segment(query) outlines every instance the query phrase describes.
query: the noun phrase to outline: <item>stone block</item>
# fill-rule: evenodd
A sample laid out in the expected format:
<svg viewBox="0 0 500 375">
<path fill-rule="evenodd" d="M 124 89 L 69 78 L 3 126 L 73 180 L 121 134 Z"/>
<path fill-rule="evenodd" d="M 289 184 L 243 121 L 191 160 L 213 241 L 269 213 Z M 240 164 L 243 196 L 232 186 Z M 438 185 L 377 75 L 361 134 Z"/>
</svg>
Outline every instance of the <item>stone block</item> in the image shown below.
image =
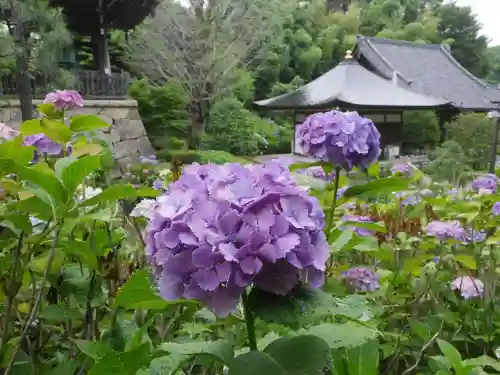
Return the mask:
<svg viewBox="0 0 500 375">
<path fill-rule="evenodd" d="M 119 131 L 117 129 L 115 126 L 112 126 L 110 132 L 110 137 L 113 144 L 115 144 L 121 140 Z"/>
<path fill-rule="evenodd" d="M 120 140 L 135 139 L 146 136 L 146 132 L 144 127 L 141 121 L 137 120 L 121 119 L 117 119 L 115 122 L 115 126 L 120 135 Z"/>
<path fill-rule="evenodd" d="M 135 140 L 125 140 L 118 142 L 114 145 L 114 150 L 115 156 L 117 159 L 121 159 L 125 157 L 132 156 L 136 156 L 140 150 L 141 144 L 138 139 L 133 139 Z"/>
<path fill-rule="evenodd" d="M 142 155 L 150 155 L 155 154 L 155 152 L 150 141 L 148 137 L 142 137 L 138 139 L 139 146 L 138 148 L 141 156 Z"/>
</svg>

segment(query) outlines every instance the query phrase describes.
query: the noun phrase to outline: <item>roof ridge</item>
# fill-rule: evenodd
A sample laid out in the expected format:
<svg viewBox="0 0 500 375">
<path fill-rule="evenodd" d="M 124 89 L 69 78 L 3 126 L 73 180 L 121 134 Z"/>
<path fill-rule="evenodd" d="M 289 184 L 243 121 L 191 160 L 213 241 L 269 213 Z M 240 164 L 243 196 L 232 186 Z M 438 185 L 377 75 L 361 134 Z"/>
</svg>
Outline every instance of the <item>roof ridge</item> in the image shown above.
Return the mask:
<svg viewBox="0 0 500 375">
<path fill-rule="evenodd" d="M 410 81 L 400 72 L 393 66 L 390 62 L 371 42 L 369 37 L 364 36 L 360 34 L 358 34 L 357 39 L 362 39 L 360 40 L 366 41 L 366 43 L 377 55 L 381 60 L 393 73 L 396 72 L 399 77 L 403 79 L 407 85 Z M 393 76 L 391 77 L 387 77 L 387 79 L 393 79 Z"/>
<path fill-rule="evenodd" d="M 397 39 L 382 38 L 376 37 L 371 37 L 359 35 L 362 37 L 370 41 L 374 40 L 378 42 L 395 45 L 403 45 L 405 46 L 419 48 L 438 49 L 447 44 L 427 43 L 420 43 L 412 41 L 403 40 Z"/>
</svg>

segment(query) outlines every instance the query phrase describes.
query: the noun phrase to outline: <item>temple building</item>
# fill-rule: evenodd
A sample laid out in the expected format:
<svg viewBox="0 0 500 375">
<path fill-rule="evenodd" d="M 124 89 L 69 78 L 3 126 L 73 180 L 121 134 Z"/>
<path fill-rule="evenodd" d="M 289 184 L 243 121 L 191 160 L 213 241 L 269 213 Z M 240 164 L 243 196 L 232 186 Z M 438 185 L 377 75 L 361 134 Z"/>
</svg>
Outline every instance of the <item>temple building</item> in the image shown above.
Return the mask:
<svg viewBox="0 0 500 375">
<path fill-rule="evenodd" d="M 443 45 L 414 43 L 406 41 L 371 38 L 359 35 L 353 53 L 349 51 L 344 61 L 318 78 L 292 92 L 272 98 L 255 102 L 255 107 L 264 110 L 289 111 L 293 114 L 295 125 L 301 123 L 307 114 L 334 109 L 355 110 L 372 119 L 376 124 L 382 136 L 382 146 L 387 154 L 398 154 L 402 136 L 402 115 L 404 110 L 434 110 L 439 118 L 441 128 L 444 135 L 444 124 L 462 111 L 488 112 L 498 107 L 495 103 L 500 102 L 500 90 L 474 76 L 458 63 L 451 54 L 449 46 Z M 296 154 L 302 154 L 294 140 L 291 151 Z"/>
</svg>

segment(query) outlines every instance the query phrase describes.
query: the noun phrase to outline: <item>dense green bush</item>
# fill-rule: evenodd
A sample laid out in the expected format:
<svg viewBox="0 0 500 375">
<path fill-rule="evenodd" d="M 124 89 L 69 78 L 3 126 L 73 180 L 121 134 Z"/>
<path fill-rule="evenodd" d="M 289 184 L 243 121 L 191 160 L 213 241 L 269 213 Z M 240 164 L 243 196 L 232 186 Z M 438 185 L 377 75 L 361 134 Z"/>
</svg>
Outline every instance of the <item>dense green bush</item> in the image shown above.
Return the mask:
<svg viewBox="0 0 500 375">
<path fill-rule="evenodd" d="M 452 183 L 458 183 L 465 173 L 471 171 L 470 160 L 466 155 L 460 144 L 454 141 L 446 141 L 431 154 L 431 161 L 426 167 L 426 172 L 436 180 L 445 181 Z"/>
<path fill-rule="evenodd" d="M 439 123 L 436 114 L 431 111 L 408 111 L 403 114 L 402 137 L 403 149 L 408 152 L 434 147 L 438 144 L 440 137 Z"/>
<path fill-rule="evenodd" d="M 235 155 L 254 155 L 258 153 L 258 139 L 255 134 L 254 126 L 255 122 L 262 121 L 258 116 L 246 109 L 242 103 L 235 98 L 225 98 L 215 103 L 211 111 L 206 135 L 204 139 L 204 149 L 221 150 L 227 151 Z"/>
<path fill-rule="evenodd" d="M 251 159 L 236 156 L 225 151 L 217 150 L 174 150 L 164 149 L 157 153 L 159 158 L 168 162 L 175 160 L 183 164 L 188 164 L 196 162 L 202 164 L 213 163 L 217 164 L 232 163 L 246 163 L 251 162 Z"/>
<path fill-rule="evenodd" d="M 489 119 L 485 114 L 478 114 L 472 113 L 470 114 L 460 114 L 457 118 L 447 125 L 447 138 L 460 144 L 475 170 L 481 170 L 486 169 L 490 159 L 494 125 L 493 120 Z"/>
<path fill-rule="evenodd" d="M 185 139 L 189 131 L 188 99 L 183 89 L 177 81 L 171 80 L 163 86 L 158 87 L 150 86 L 146 80 L 138 80 L 133 83 L 130 88 L 130 94 L 138 103 L 139 111 L 147 132 L 155 148 L 160 149 L 166 147 L 169 139 L 173 137 Z"/>
</svg>

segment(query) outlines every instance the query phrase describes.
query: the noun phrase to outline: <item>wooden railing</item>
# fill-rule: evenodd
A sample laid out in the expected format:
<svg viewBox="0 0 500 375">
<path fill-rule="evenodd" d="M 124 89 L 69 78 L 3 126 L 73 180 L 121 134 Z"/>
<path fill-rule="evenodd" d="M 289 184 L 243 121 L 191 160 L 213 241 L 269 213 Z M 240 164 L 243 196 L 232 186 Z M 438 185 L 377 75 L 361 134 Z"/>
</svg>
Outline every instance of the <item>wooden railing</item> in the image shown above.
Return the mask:
<svg viewBox="0 0 500 375">
<path fill-rule="evenodd" d="M 77 70 L 75 71 L 69 71 L 69 77 L 63 79 L 59 76 L 48 74 L 35 74 L 31 76 L 31 82 L 32 94 L 34 98 L 39 99 L 44 98 L 46 94 L 56 89 L 69 88 L 77 90 L 85 99 L 122 99 L 128 97 L 128 88 L 131 81 L 130 75 L 125 72 L 108 75 L 95 71 L 83 71 Z M 0 75 L 0 96 L 16 96 L 16 84 L 15 76 L 11 73 L 4 73 Z"/>
</svg>

